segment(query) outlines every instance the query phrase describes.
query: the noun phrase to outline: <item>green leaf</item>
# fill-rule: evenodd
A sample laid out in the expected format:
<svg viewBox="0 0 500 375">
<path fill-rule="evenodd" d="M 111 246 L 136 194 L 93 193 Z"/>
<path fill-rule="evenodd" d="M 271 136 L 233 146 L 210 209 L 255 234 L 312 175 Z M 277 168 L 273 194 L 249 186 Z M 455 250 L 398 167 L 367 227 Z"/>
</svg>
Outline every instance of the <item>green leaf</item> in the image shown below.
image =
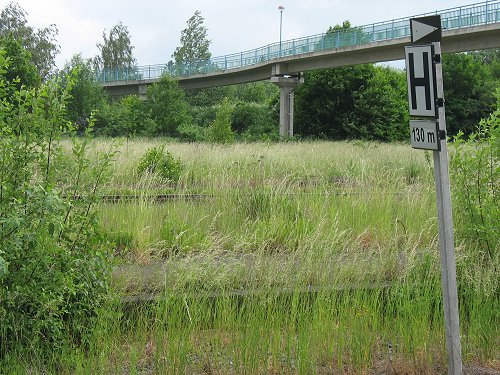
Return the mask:
<svg viewBox="0 0 500 375">
<path fill-rule="evenodd" d="M 0 278 L 8 274 L 8 264 L 2 256 L 0 256 Z"/>
<path fill-rule="evenodd" d="M 55 230 L 55 226 L 54 223 L 49 223 L 48 227 L 48 231 L 51 237 L 52 236 L 53 236 Z"/>
</svg>

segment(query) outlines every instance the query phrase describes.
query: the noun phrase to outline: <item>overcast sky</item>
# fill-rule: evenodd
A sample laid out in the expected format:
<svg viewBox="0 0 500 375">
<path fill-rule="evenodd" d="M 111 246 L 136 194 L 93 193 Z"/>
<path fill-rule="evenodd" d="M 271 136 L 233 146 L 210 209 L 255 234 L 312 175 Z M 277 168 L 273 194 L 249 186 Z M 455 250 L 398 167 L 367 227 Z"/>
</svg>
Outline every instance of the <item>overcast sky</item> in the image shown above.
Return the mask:
<svg viewBox="0 0 500 375">
<path fill-rule="evenodd" d="M 181 30 L 185 28 L 187 20 L 194 14 L 195 10 L 200 10 L 208 30 L 208 37 L 212 41 L 210 49 L 212 56 L 220 56 L 256 48 L 279 41 L 280 13 L 277 6 L 284 5 L 283 18 L 283 40 L 321 33 L 327 31 L 328 27 L 349 20 L 353 26 L 358 26 L 450 8 L 478 2 L 471 0 L 269 0 L 67 0 L 17 0 L 18 4 L 28 13 L 28 24 L 39 28 L 55 24 L 59 30 L 58 41 L 62 49 L 56 60 L 59 69 L 75 54 L 80 53 L 88 59 L 98 54 L 97 43 L 102 41 L 102 33 L 104 29 L 108 31 L 121 20 L 128 27 L 134 48 L 134 54 L 139 65 L 159 64 L 168 62 L 179 43 Z M 0 9 L 4 8 L 9 0 L 0 0 Z"/>
</svg>

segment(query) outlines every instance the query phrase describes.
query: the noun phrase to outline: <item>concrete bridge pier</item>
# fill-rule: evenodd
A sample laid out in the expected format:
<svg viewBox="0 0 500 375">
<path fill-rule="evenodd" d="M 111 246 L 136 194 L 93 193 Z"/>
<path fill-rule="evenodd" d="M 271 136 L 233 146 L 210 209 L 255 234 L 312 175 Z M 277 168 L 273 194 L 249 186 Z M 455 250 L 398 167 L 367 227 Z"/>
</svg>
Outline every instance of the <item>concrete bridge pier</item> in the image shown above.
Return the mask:
<svg viewBox="0 0 500 375">
<path fill-rule="evenodd" d="M 147 84 L 141 84 L 138 86 L 139 98 L 142 100 L 146 100 L 147 98 Z"/>
<path fill-rule="evenodd" d="M 271 77 L 271 82 L 277 85 L 280 89 L 280 137 L 285 138 L 293 136 L 293 124 L 294 102 L 294 90 L 303 81 L 300 77 L 300 75 L 279 75 Z"/>
</svg>

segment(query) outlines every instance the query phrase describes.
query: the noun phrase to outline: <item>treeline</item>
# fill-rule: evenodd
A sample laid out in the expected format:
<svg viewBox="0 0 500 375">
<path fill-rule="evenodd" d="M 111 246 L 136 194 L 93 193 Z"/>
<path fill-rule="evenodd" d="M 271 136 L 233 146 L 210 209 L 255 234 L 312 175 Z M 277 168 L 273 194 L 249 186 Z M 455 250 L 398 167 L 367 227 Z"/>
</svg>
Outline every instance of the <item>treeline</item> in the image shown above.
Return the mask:
<svg viewBox="0 0 500 375">
<path fill-rule="evenodd" d="M 184 92 L 175 81 L 167 76 L 148 88 L 146 100 L 142 100 L 137 96 L 127 96 L 115 101 L 103 101 L 101 106 L 94 116 L 94 129 L 96 134 L 106 136 L 162 136 L 176 138 L 186 141 L 206 141 L 225 142 L 236 139 L 249 141 L 260 140 L 278 140 L 278 99 L 277 88 L 267 81 L 227 87 Z"/>
<path fill-rule="evenodd" d="M 213 132 L 214 121 L 220 111 L 228 112 L 227 134 L 221 135 L 221 142 L 228 139 L 251 140 L 277 140 L 279 125 L 279 89 L 269 82 L 262 82 L 185 92 L 172 79 L 165 77 L 162 81 L 150 87 L 147 92 L 147 100 L 143 101 L 135 96 L 129 96 L 116 101 L 109 101 L 97 86 L 94 90 L 98 98 L 83 111 L 70 111 L 73 121 L 80 121 L 83 126 L 89 114 L 95 110 L 95 130 L 97 134 L 108 136 L 167 136 L 189 141 L 199 141 L 208 140 Z M 321 70 L 305 73 L 304 83 L 295 90 L 295 137 L 302 138 L 339 140 L 348 139 L 391 141 L 408 139 L 408 107 L 406 75 L 404 71 L 384 66 L 362 65 Z M 467 134 L 473 132 L 480 120 L 493 111 L 495 106 L 495 88 L 499 86 L 499 64 L 498 51 L 448 55 L 444 57 L 444 78 L 448 129 L 450 135 L 455 135 L 460 130 Z M 82 82 L 78 81 L 73 90 L 78 91 Z M 74 100 L 75 107 L 82 101 Z M 91 81 L 84 85 L 91 87 Z M 93 97 L 88 92 L 85 97 Z"/>
<path fill-rule="evenodd" d="M 126 26 L 120 22 L 107 33 L 103 31 L 103 41 L 97 44 L 100 54 L 90 60 L 76 54 L 60 72 L 54 68 L 54 56 L 59 51 L 55 39 L 58 30 L 53 26 L 39 30 L 28 26 L 23 9 L 11 3 L 0 13 L 0 45 L 9 59 L 8 80 L 27 87 L 33 87 L 57 75 L 62 82 L 72 82 L 67 110 L 68 119 L 82 131 L 92 124 L 96 134 L 104 136 L 164 136 L 188 141 L 279 140 L 279 89 L 268 81 L 184 92 L 175 81 L 167 76 L 148 88 L 146 101 L 132 95 L 113 101 L 95 81 L 96 69 L 126 67 L 136 64 L 130 35 Z M 377 65 L 361 65 L 305 72 L 304 83 L 295 90 L 294 134 L 298 138 L 341 140 L 352 139 L 387 141 L 404 140 L 408 138 L 408 120 L 406 75 L 403 70 Z M 473 132 L 479 121 L 493 111 L 495 104 L 494 92 L 500 81 L 500 49 L 473 53 L 445 55 L 443 60 L 445 93 L 449 135 L 454 135 L 460 130 L 466 134 Z M 210 58 L 209 42 L 200 12 L 196 11 L 181 34 L 180 45 L 171 56 L 176 64 Z M 339 29 L 352 28 L 347 21 L 329 29 L 326 34 Z"/>
</svg>

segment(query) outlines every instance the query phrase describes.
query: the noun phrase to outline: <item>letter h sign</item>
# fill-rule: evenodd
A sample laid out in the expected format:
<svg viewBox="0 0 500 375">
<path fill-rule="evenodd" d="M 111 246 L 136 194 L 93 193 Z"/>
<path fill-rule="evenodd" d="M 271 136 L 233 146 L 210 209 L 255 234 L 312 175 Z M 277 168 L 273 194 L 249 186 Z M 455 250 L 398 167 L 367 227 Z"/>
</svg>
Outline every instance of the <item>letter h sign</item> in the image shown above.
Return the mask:
<svg viewBox="0 0 500 375">
<path fill-rule="evenodd" d="M 437 118 L 436 93 L 436 76 L 433 58 L 433 45 L 424 45 L 420 46 L 405 46 L 407 76 L 408 82 L 409 112 L 410 116 L 431 117 Z"/>
</svg>

